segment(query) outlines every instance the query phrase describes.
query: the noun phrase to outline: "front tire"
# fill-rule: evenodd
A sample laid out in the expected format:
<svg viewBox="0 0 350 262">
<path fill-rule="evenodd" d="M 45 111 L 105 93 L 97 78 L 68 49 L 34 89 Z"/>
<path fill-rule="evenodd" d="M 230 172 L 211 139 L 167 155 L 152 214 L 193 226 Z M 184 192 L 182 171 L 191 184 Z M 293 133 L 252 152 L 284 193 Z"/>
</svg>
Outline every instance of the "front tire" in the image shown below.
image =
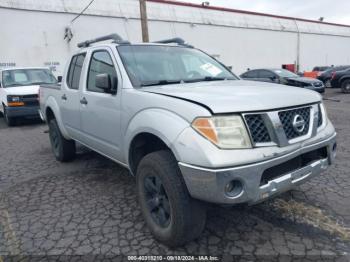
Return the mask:
<svg viewBox="0 0 350 262">
<path fill-rule="evenodd" d="M 341 85 L 342 92 L 345 93 L 350 93 L 350 79 L 347 79 L 343 81 Z"/>
<path fill-rule="evenodd" d="M 57 123 L 56 119 L 51 119 L 49 122 L 49 134 L 51 146 L 56 159 L 61 162 L 67 162 L 71 161 L 75 158 L 76 152 L 75 142 L 73 140 L 69 140 L 65 139 L 60 131 L 59 127 Z"/>
<path fill-rule="evenodd" d="M 9 127 L 14 126 L 16 122 L 16 119 L 12 117 L 8 116 L 8 113 L 6 108 L 4 105 L 4 114 L 3 112 L 5 122 Z"/>
<path fill-rule="evenodd" d="M 183 245 L 188 242 L 200 236 L 205 226 L 206 218 L 206 209 L 204 204 L 192 198 L 189 194 L 176 160 L 170 151 L 164 150 L 151 153 L 145 156 L 141 161 L 137 169 L 137 188 L 141 209 L 147 225 L 156 239 L 168 246 L 174 247 Z"/>
</svg>

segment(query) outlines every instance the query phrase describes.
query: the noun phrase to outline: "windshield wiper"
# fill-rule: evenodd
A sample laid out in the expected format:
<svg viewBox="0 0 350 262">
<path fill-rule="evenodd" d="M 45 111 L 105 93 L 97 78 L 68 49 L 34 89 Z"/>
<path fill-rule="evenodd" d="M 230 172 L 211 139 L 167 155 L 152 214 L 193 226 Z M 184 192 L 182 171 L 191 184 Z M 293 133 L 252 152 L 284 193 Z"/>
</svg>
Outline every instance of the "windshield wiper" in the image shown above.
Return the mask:
<svg viewBox="0 0 350 262">
<path fill-rule="evenodd" d="M 209 81 L 216 81 L 231 80 L 235 80 L 235 78 L 229 77 L 215 77 L 207 76 L 203 78 L 191 79 L 186 80 L 183 82 L 190 83 L 198 82 Z"/>
<path fill-rule="evenodd" d="M 142 83 L 141 86 L 144 87 L 149 86 L 164 85 L 173 84 L 177 84 L 183 82 L 180 80 L 159 80 L 157 81 L 145 83 Z"/>
</svg>

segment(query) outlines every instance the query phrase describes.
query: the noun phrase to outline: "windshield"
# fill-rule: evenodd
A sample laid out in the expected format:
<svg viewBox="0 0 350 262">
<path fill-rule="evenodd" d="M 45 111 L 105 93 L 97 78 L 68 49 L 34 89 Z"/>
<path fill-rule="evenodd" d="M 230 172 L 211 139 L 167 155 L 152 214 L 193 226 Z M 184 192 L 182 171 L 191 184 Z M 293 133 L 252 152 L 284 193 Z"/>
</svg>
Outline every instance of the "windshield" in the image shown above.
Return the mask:
<svg viewBox="0 0 350 262">
<path fill-rule="evenodd" d="M 198 50 L 190 48 L 172 46 L 140 45 L 117 46 L 118 50 L 133 85 L 138 87 L 145 86 L 171 84 L 185 82 L 214 81 L 223 80 L 236 80 L 237 78 L 227 69 L 213 58 Z"/>
<path fill-rule="evenodd" d="M 53 84 L 58 82 L 51 72 L 47 69 L 15 69 L 13 70 L 7 70 L 3 71 L 2 75 L 2 79 L 3 87 L 26 86 L 30 85 L 43 84 Z"/>
<path fill-rule="evenodd" d="M 283 69 L 277 69 L 273 70 L 278 76 L 283 77 L 294 78 L 299 77 L 298 75 L 293 73 L 290 71 Z"/>
</svg>

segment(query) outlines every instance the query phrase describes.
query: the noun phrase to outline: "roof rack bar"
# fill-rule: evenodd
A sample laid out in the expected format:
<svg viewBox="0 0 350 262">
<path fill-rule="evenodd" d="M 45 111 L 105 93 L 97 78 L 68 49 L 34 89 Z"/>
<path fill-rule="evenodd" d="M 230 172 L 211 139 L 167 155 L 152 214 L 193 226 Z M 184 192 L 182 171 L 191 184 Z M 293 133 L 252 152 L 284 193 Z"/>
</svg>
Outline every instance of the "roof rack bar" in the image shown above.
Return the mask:
<svg viewBox="0 0 350 262">
<path fill-rule="evenodd" d="M 177 37 L 169 39 L 168 39 L 156 41 L 153 43 L 157 43 L 166 44 L 175 43 L 179 45 L 191 48 L 193 48 L 193 46 L 186 43 L 184 39 Z"/>
<path fill-rule="evenodd" d="M 185 41 L 181 38 L 178 37 L 174 38 L 168 39 L 156 41 L 153 43 L 161 43 L 165 44 L 172 43 L 176 43 L 180 45 L 184 45 L 185 43 Z"/>
<path fill-rule="evenodd" d="M 125 43 L 128 41 L 123 40 L 123 38 L 117 34 L 109 34 L 111 35 L 102 36 L 91 40 L 87 40 L 83 42 L 78 43 L 77 46 L 80 48 L 87 47 L 91 44 L 103 41 L 109 40 L 113 40 L 117 43 Z"/>
</svg>

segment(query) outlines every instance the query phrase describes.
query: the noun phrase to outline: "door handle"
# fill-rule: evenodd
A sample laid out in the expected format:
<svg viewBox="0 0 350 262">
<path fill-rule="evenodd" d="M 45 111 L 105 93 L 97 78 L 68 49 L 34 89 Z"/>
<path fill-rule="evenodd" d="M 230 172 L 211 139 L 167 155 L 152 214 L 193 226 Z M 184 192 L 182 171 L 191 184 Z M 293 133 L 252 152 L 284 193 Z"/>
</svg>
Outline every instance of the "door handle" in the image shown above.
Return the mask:
<svg viewBox="0 0 350 262">
<path fill-rule="evenodd" d="M 80 101 L 81 104 L 87 105 L 88 103 L 88 102 L 84 96 Z"/>
<path fill-rule="evenodd" d="M 61 97 L 62 100 L 67 100 L 67 97 L 64 93 Z"/>
</svg>

